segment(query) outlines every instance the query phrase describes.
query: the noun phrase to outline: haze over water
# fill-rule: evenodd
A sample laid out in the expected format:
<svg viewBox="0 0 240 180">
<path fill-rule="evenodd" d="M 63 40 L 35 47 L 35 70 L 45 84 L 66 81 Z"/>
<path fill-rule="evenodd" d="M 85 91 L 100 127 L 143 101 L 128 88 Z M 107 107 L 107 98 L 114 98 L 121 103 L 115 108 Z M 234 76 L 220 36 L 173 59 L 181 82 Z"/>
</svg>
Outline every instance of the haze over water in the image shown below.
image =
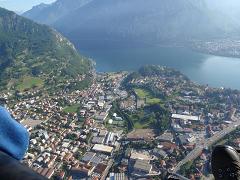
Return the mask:
<svg viewBox="0 0 240 180">
<path fill-rule="evenodd" d="M 216 56 L 198 53 L 188 49 L 182 48 L 172 48 L 158 46 L 138 47 L 131 48 L 127 47 L 109 47 L 98 48 L 100 47 L 78 47 L 81 49 L 81 53 L 95 60 L 97 64 L 96 69 L 100 72 L 105 72 L 125 70 L 136 70 L 140 67 L 147 64 L 153 64 L 165 66 L 172 67 L 180 71 L 188 76 L 192 80 L 201 84 L 207 84 L 213 87 L 223 87 L 235 89 L 240 89 L 240 59 L 234 58 Z"/>
</svg>

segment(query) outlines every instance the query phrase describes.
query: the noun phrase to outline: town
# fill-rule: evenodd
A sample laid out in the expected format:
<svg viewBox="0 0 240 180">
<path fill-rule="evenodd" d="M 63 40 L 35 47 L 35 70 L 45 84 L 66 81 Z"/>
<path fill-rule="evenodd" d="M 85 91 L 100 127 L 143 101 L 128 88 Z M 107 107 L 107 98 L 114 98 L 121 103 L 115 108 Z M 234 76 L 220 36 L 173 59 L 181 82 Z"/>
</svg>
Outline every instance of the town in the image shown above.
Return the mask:
<svg viewBox="0 0 240 180">
<path fill-rule="evenodd" d="M 240 91 L 221 88 L 213 88 L 193 82 L 179 72 L 165 67 L 157 66 L 147 66 L 142 68 L 138 72 L 94 73 L 92 85 L 84 90 L 76 90 L 72 91 L 65 89 L 51 95 L 39 89 L 31 89 L 17 94 L 5 93 L 0 94 L 1 100 L 6 101 L 6 106 L 14 118 L 24 125 L 28 130 L 31 136 L 29 150 L 22 162 L 38 173 L 49 179 L 114 179 L 164 179 L 170 172 L 183 174 L 189 178 L 194 179 L 210 176 L 210 167 L 209 163 L 211 147 L 220 141 L 228 134 L 234 132 L 240 124 Z M 186 164 L 200 158 L 202 163 L 191 164 L 191 171 L 186 171 Z M 239 146 L 240 142 L 236 141 L 235 145 Z M 234 138 L 239 139 L 239 134 Z"/>
<path fill-rule="evenodd" d="M 239 38 L 229 39 L 231 38 L 224 38 L 226 39 L 214 40 L 209 41 L 205 42 L 200 40 L 193 40 L 190 42 L 191 46 L 191 48 L 199 52 L 202 52 L 215 55 L 230 57 L 240 57 L 239 48 L 240 50 L 240 43 Z"/>
</svg>

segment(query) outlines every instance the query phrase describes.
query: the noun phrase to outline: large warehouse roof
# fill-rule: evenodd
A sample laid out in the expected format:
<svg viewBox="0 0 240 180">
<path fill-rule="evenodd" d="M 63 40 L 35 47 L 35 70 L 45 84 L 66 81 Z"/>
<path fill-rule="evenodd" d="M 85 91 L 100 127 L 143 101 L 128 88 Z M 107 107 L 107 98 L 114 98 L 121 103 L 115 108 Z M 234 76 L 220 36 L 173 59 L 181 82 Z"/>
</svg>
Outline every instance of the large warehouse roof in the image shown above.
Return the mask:
<svg viewBox="0 0 240 180">
<path fill-rule="evenodd" d="M 179 119 L 187 121 L 187 120 L 194 121 L 199 121 L 200 120 L 199 116 L 184 115 L 178 114 L 172 114 L 172 118 Z"/>
<path fill-rule="evenodd" d="M 95 144 L 93 148 L 91 148 L 95 151 L 104 152 L 108 153 L 112 153 L 113 149 L 113 147 L 100 144 Z"/>
</svg>

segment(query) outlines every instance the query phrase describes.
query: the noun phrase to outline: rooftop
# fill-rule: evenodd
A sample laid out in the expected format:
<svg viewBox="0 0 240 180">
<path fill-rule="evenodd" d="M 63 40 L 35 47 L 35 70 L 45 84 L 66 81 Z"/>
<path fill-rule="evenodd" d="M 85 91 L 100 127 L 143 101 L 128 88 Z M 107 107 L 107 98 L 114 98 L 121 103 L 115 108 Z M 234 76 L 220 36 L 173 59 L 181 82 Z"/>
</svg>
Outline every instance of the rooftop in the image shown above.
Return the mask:
<svg viewBox="0 0 240 180">
<path fill-rule="evenodd" d="M 147 172 L 150 172 L 152 168 L 152 165 L 148 163 L 150 162 L 142 160 L 137 160 L 134 165 L 134 167 L 133 165 L 134 169 L 136 169 Z"/>
<path fill-rule="evenodd" d="M 148 161 L 152 159 L 152 157 L 147 153 L 132 152 L 131 155 L 130 159 L 131 158 L 132 159 L 147 160 Z"/>
<path fill-rule="evenodd" d="M 172 118 L 176 119 L 180 119 L 186 121 L 190 120 L 193 121 L 199 121 L 200 120 L 199 116 L 184 115 L 178 114 L 172 114 Z"/>
<path fill-rule="evenodd" d="M 108 153 L 112 153 L 113 149 L 113 147 L 108 146 L 100 144 L 95 144 L 93 148 L 91 148 L 95 151 L 104 152 Z"/>
<path fill-rule="evenodd" d="M 86 152 L 83 157 L 82 160 L 82 161 L 87 162 L 91 161 L 91 160 L 96 154 L 97 153 L 90 152 Z"/>
</svg>

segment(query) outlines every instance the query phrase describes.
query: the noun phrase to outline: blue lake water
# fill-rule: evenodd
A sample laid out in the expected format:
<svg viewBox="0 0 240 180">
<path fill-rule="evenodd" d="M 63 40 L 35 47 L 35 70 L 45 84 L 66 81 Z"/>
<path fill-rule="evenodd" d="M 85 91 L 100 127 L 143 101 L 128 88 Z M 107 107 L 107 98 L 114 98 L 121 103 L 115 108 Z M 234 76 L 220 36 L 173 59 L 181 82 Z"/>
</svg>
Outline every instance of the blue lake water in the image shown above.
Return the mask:
<svg viewBox="0 0 240 180">
<path fill-rule="evenodd" d="M 97 71 L 104 72 L 126 70 L 136 70 L 140 67 L 147 64 L 154 64 L 171 67 L 179 70 L 186 75 L 192 80 L 201 84 L 207 84 L 213 87 L 224 87 L 236 89 L 240 89 L 240 59 L 234 58 L 216 56 L 198 53 L 188 49 L 182 48 L 174 48 L 157 46 L 137 47 L 113 47 L 108 46 L 104 47 L 93 47 L 89 48 L 83 47 L 79 47 L 82 54 L 95 60 L 97 64 L 96 67 Z"/>
</svg>

